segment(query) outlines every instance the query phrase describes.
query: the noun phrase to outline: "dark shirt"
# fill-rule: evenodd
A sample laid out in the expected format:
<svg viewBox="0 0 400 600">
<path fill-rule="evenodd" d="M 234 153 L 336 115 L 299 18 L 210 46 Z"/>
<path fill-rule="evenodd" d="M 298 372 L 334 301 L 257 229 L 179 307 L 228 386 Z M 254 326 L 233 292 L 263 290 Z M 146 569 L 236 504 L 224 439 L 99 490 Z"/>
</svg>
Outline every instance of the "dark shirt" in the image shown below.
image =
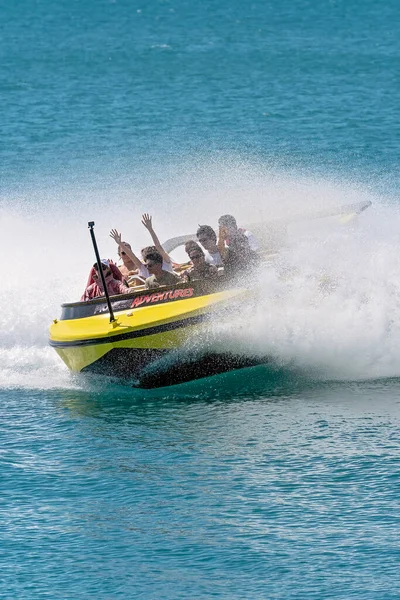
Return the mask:
<svg viewBox="0 0 400 600">
<path fill-rule="evenodd" d="M 229 243 L 224 260 L 224 270 L 227 275 L 234 275 L 245 272 L 253 271 L 253 268 L 258 265 L 259 259 L 258 254 L 253 250 L 250 247 L 248 239 L 242 232 L 238 231 L 236 235 L 232 238 L 230 238 Z"/>
<path fill-rule="evenodd" d="M 200 279 L 204 279 L 213 278 L 218 276 L 218 269 L 216 266 L 206 263 L 205 263 L 203 268 L 197 268 L 193 266 L 188 270 L 185 273 L 189 281 Z"/>
<path fill-rule="evenodd" d="M 157 288 L 161 286 L 165 286 L 174 285 L 178 283 L 180 279 L 177 274 L 166 271 L 163 270 L 160 276 L 156 277 L 155 275 L 152 275 L 145 280 L 145 284 L 147 289 Z"/>
</svg>

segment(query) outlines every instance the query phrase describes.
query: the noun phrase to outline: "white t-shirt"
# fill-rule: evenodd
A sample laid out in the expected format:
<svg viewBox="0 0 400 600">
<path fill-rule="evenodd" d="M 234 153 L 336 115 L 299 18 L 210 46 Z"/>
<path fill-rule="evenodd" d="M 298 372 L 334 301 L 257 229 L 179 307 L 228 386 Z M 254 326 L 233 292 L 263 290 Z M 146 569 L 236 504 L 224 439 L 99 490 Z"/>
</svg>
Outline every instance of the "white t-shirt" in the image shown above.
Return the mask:
<svg viewBox="0 0 400 600">
<path fill-rule="evenodd" d="M 239 229 L 247 238 L 248 239 L 250 248 L 254 251 L 258 251 L 259 247 L 259 244 L 256 238 L 253 233 L 248 230 L 243 229 Z"/>
<path fill-rule="evenodd" d="M 141 267 L 139 270 L 138 275 L 143 278 L 146 279 L 151 276 L 147 268 L 143 263 Z M 163 261 L 162 265 L 162 269 L 169 272 L 174 273 L 172 266 L 172 263 L 167 263 Z"/>
<path fill-rule="evenodd" d="M 205 262 L 211 265 L 219 266 L 223 266 L 223 263 L 222 258 L 219 251 L 212 253 L 208 252 L 210 251 L 205 251 Z"/>
</svg>

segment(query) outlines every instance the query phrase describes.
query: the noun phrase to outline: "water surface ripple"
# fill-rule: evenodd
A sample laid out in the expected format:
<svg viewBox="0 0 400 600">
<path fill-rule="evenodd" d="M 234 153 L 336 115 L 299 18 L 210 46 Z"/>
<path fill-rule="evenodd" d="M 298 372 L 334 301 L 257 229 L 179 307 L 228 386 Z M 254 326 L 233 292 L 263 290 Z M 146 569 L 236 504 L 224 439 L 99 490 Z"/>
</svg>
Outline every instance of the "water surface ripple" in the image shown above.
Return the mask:
<svg viewBox="0 0 400 600">
<path fill-rule="evenodd" d="M 385 383 L 319 386 L 300 392 L 235 397 L 234 388 L 239 383 L 237 374 L 226 376 L 222 390 L 214 383 L 197 384 L 197 398 L 185 392 L 185 385 L 176 392 L 133 392 L 120 387 L 103 394 L 61 390 L 47 393 L 13 391 L 1 396 L 2 476 L 2 576 L 4 597 L 101 598 L 189 598 L 193 589 L 198 598 L 329 598 L 396 599 L 400 592 L 398 573 L 399 445 L 399 402 L 393 398 L 393 381 L 388 388 Z"/>
</svg>

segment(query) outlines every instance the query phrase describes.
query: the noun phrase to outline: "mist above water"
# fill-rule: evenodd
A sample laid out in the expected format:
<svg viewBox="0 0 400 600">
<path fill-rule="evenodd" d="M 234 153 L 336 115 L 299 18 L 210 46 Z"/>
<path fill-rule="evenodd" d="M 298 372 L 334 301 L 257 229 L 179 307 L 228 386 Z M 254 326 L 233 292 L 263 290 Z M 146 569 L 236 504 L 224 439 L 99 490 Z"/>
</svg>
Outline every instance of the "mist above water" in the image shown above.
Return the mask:
<svg viewBox="0 0 400 600">
<path fill-rule="evenodd" d="M 399 210 L 389 199 L 375 198 L 372 193 L 359 187 L 318 178 L 272 171 L 259 165 L 232 161 L 221 165 L 216 162 L 187 167 L 179 174 L 171 172 L 137 189 L 125 188 L 121 182 L 113 188 L 111 184 L 89 192 L 82 189 L 27 191 L 24 197 L 3 198 L 0 205 L 2 228 L 0 247 L 3 256 L 12 256 L 11 262 L 2 263 L 0 362 L 0 387 L 74 387 L 80 385 L 79 379 L 70 375 L 54 351 L 47 346 L 49 323 L 59 314 L 61 302 L 78 300 L 84 288 L 89 269 L 94 259 L 87 224 L 90 219 L 96 222 L 96 233 L 102 257 L 117 259 L 116 246 L 107 234 L 115 226 L 136 251 L 150 242 L 148 234 L 139 221 L 143 211 L 150 212 L 161 240 L 195 231 L 199 223 L 216 226 L 218 215 L 233 213 L 241 225 L 280 219 L 371 199 L 373 204 L 367 211 L 345 223 L 338 218 L 299 222 L 289 226 L 287 242 L 276 257 L 264 266 L 252 298 L 227 324 L 213 325 L 213 345 L 269 357 L 284 367 L 296 366 L 317 377 L 349 379 L 400 375 L 400 271 Z"/>
</svg>

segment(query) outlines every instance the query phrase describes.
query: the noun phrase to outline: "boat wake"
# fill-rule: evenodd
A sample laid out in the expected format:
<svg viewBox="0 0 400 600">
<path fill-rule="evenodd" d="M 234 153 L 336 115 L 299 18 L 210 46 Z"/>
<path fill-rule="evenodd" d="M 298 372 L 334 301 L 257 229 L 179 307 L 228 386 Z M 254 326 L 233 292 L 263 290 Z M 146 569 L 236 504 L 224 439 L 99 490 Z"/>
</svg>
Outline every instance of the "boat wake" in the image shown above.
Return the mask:
<svg viewBox="0 0 400 600">
<path fill-rule="evenodd" d="M 206 334 L 181 350 L 179 359 L 223 352 L 244 357 L 244 361 L 268 361 L 280 369 L 302 373 L 311 379 L 351 380 L 400 376 L 400 213 L 396 205 L 373 198 L 367 192 L 331 185 L 324 181 L 304 183 L 275 175 L 269 179 L 251 178 L 246 171 L 235 196 L 224 178 L 222 183 L 207 186 L 207 193 L 193 202 L 200 193 L 200 184 L 180 191 L 170 189 L 156 199 L 177 208 L 187 200 L 191 207 L 182 211 L 182 223 L 160 225 L 160 236 L 164 239 L 193 229 L 193 225 L 208 220 L 215 224 L 218 214 L 225 212 L 235 213 L 242 224 L 269 218 L 268 197 L 270 204 L 283 205 L 289 196 L 296 199 L 296 208 L 290 205 L 290 211 L 299 213 L 301 207 L 308 210 L 307 198 L 319 199 L 319 206 L 338 206 L 355 201 L 374 200 L 373 207 L 345 223 L 339 219 L 309 221 L 290 228 L 288 242 L 281 252 L 264 266 L 251 297 L 240 310 L 232 310 L 228 319 L 212 321 Z M 13 248 L 12 268 L 2 263 L 0 363 L 0 388 L 78 388 L 84 386 L 85 377 L 71 375 L 53 350 L 47 346 L 49 322 L 58 316 L 61 302 L 80 298 L 92 258 L 89 239 L 85 226 L 87 219 L 96 218 L 99 224 L 97 233 L 104 256 L 115 257 L 115 249 L 107 237 L 108 229 L 119 221 L 106 208 L 102 209 L 93 199 L 77 206 L 67 218 L 61 206 L 55 207 L 50 218 L 45 205 L 29 217 L 6 201 L 2 202 L 1 217 L 5 232 L 0 242 L 3 257 Z M 144 200 L 137 213 L 124 220 L 125 235 L 143 245 L 148 241 L 140 228 L 139 215 L 142 207 L 153 210 L 156 222 L 161 220 L 161 208 L 144 206 Z M 245 211 L 242 197 L 250 198 Z M 166 368 L 166 358 L 157 368 Z M 14 240 L 18 230 L 18 245 Z"/>
</svg>

